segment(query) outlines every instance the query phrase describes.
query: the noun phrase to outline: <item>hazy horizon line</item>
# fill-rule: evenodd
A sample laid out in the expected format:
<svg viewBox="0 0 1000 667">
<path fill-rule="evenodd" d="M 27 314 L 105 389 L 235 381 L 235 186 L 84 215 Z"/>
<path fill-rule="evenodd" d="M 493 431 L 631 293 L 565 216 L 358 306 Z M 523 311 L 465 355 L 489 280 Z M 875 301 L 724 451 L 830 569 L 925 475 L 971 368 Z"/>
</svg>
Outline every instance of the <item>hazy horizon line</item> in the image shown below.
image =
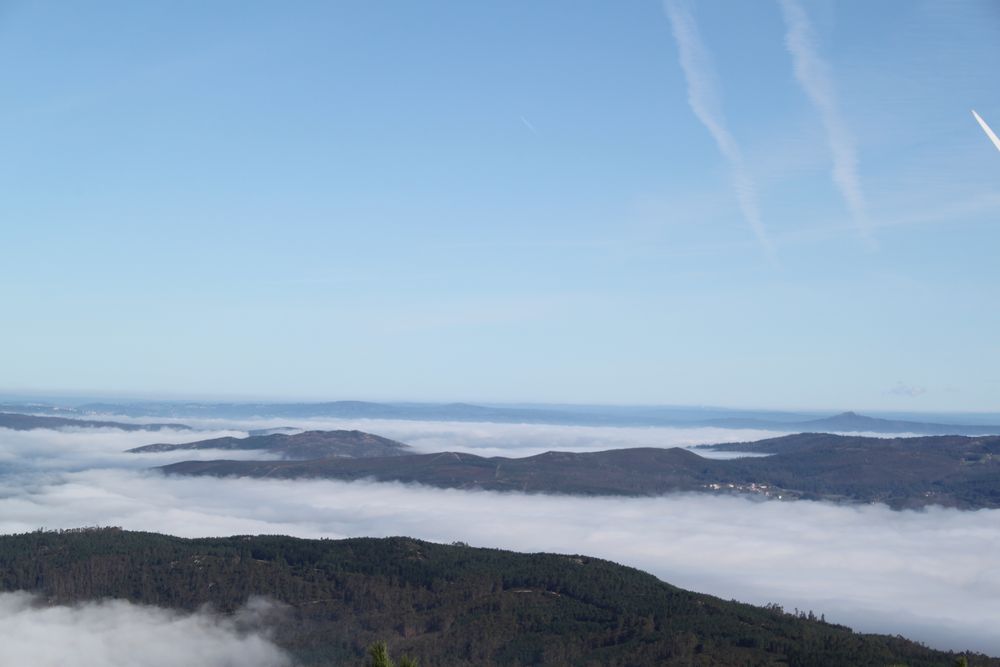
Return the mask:
<svg viewBox="0 0 1000 667">
<path fill-rule="evenodd" d="M 0 403 L 38 403 L 55 407 L 75 407 L 82 404 L 98 402 L 129 404 L 157 403 L 238 404 L 269 404 L 280 405 L 303 404 L 320 405 L 334 403 L 355 402 L 388 405 L 425 405 L 429 406 L 470 405 L 485 407 L 532 409 L 545 408 L 594 409 L 629 409 L 711 411 L 720 411 L 744 413 L 779 413 L 807 417 L 820 417 L 852 412 L 864 415 L 954 415 L 990 417 L 1000 419 L 1000 410 L 959 410 L 940 408 L 886 408 L 857 406 L 819 407 L 748 405 L 716 403 L 628 402 L 513 399 L 442 399 L 350 397 L 282 396 L 257 394 L 205 393 L 184 394 L 168 392 L 86 390 L 21 390 L 0 388 Z"/>
</svg>

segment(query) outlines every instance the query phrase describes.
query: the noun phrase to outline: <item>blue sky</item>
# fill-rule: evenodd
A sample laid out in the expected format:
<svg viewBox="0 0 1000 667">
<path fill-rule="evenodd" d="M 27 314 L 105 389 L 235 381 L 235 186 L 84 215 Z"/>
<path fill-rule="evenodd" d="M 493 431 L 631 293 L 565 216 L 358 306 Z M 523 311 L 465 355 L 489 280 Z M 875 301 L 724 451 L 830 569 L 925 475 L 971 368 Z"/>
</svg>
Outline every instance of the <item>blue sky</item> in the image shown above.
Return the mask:
<svg viewBox="0 0 1000 667">
<path fill-rule="evenodd" d="M 0 294 L 0 391 L 99 391 L 135 395 L 700 404 L 814 409 L 995 410 L 1000 391 L 1000 156 L 973 121 L 971 107 L 1000 127 L 1000 6 L 991 0 L 962 1 L 572 2 L 4 3 L 0 12 Z"/>
</svg>

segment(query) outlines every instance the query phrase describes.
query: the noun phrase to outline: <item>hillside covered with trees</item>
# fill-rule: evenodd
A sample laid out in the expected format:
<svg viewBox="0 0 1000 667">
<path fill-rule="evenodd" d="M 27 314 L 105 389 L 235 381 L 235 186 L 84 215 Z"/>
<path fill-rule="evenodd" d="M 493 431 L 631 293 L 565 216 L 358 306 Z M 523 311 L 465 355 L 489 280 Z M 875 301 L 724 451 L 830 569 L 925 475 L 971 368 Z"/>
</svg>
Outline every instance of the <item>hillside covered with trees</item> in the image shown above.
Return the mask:
<svg viewBox="0 0 1000 667">
<path fill-rule="evenodd" d="M 108 597 L 190 611 L 207 603 L 223 613 L 234 612 L 254 595 L 266 596 L 284 607 L 274 618 L 274 639 L 304 665 L 361 665 L 368 646 L 384 640 L 395 655 L 412 655 L 422 667 L 505 666 L 755 665 L 850 666 L 903 664 L 912 667 L 951 666 L 959 656 L 930 649 L 899 637 L 864 635 L 806 614 L 789 614 L 775 607 L 761 608 L 682 590 L 640 571 L 582 555 L 524 554 L 460 545 L 440 545 L 407 538 L 327 540 L 307 540 L 276 536 L 189 539 L 108 528 L 57 532 L 38 532 L 0 537 L 0 589 L 29 590 L 51 603 L 69 603 Z M 972 666 L 1000 666 L 1000 660 L 968 655 Z"/>
<path fill-rule="evenodd" d="M 717 445 L 714 449 L 770 456 L 724 460 L 708 459 L 682 448 L 635 448 L 583 453 L 550 452 L 523 458 L 487 457 L 452 452 L 298 461 L 185 461 L 160 468 L 170 474 L 288 478 L 318 478 L 412 482 L 445 488 L 473 488 L 489 490 L 590 495 L 653 495 L 676 492 L 736 493 L 787 500 L 804 499 L 887 504 L 896 509 L 939 505 L 970 509 L 1000 507 L 1000 437 L 930 436 L 906 438 L 882 438 L 805 433 L 764 440 L 756 443 Z"/>
<path fill-rule="evenodd" d="M 343 457 L 382 457 L 404 455 L 413 451 L 408 445 L 376 435 L 356 430 L 334 430 L 330 431 L 310 431 L 288 434 L 284 433 L 252 434 L 245 438 L 223 437 L 186 443 L 159 443 L 133 448 L 125 451 L 136 454 L 194 450 L 214 450 L 261 451 L 291 460 L 304 460 Z"/>
</svg>

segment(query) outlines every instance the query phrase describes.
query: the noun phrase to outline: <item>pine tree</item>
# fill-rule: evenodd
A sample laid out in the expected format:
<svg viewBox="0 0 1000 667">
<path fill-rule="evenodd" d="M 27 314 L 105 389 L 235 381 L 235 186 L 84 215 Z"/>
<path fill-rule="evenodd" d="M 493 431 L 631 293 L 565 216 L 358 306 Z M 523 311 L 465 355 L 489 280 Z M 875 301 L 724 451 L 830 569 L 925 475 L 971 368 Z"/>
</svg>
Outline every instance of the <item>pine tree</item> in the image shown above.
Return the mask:
<svg viewBox="0 0 1000 667">
<path fill-rule="evenodd" d="M 369 654 L 369 660 L 366 664 L 366 667 L 418 667 L 416 660 L 405 656 L 400 658 L 398 665 L 392 661 L 389 654 L 387 644 L 381 640 L 370 646 L 368 650 Z"/>
</svg>

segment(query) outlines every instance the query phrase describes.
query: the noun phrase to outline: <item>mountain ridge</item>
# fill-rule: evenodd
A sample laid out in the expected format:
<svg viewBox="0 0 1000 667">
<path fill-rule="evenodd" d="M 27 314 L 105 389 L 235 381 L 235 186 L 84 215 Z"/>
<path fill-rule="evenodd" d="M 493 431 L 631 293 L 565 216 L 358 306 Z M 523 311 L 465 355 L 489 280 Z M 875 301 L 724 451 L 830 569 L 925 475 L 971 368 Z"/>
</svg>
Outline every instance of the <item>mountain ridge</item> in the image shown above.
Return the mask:
<svg viewBox="0 0 1000 667">
<path fill-rule="evenodd" d="M 732 443 L 708 446 L 719 450 L 771 454 L 765 457 L 720 460 L 705 458 L 687 449 L 644 447 L 580 453 L 550 452 L 522 458 L 486 457 L 466 453 L 444 452 L 383 457 L 294 461 L 186 461 L 158 467 L 164 474 L 282 478 L 323 478 L 347 481 L 364 480 L 418 483 L 433 487 L 582 495 L 657 495 L 680 492 L 748 495 L 760 498 L 820 500 L 887 504 L 895 510 L 940 505 L 968 509 L 1000 507 L 1000 437 L 928 436 L 909 438 L 881 438 L 808 433 L 776 437 L 754 443 Z"/>
<path fill-rule="evenodd" d="M 222 437 L 186 443 L 157 443 L 129 449 L 125 452 L 135 454 L 214 449 L 223 450 L 261 450 L 278 455 L 287 460 L 304 460 L 337 457 L 395 456 L 411 453 L 413 448 L 400 442 L 358 430 L 333 430 L 329 431 L 306 431 L 298 433 L 272 433 L 243 437 Z"/>
<path fill-rule="evenodd" d="M 194 430 L 189 426 L 181 424 L 163 423 L 135 424 L 111 421 L 83 419 L 42 415 L 35 415 L 6 412 L 0 412 L 0 428 L 22 431 L 40 429 L 48 429 L 59 430 L 67 428 L 112 428 L 125 431 L 149 431 L 178 430 L 189 431 Z"/>
</svg>

